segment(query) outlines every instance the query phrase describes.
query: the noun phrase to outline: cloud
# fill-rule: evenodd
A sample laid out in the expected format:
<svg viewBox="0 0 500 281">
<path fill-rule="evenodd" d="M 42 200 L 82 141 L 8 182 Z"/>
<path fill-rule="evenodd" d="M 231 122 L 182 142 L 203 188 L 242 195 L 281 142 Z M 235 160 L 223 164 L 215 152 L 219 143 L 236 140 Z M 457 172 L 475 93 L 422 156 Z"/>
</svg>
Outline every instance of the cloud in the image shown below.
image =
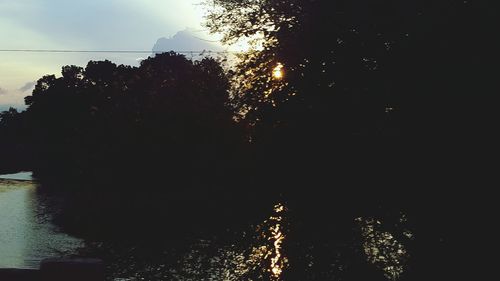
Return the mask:
<svg viewBox="0 0 500 281">
<path fill-rule="evenodd" d="M 159 53 L 171 51 L 182 52 L 188 52 L 193 51 L 197 52 L 208 51 L 212 51 L 217 52 L 224 51 L 224 49 L 217 41 L 207 40 L 200 37 L 201 35 L 196 34 L 196 31 L 191 29 L 187 29 L 178 32 L 170 38 L 165 38 L 165 37 L 158 39 L 152 50 L 153 50 L 153 53 Z M 195 53 L 194 55 L 199 55 L 199 53 Z"/>
<path fill-rule="evenodd" d="M 11 107 L 16 108 L 22 110 L 26 108 L 23 97 L 25 96 L 20 93 L 20 92 L 16 90 L 12 90 L 12 91 L 5 89 L 7 88 L 0 87 L 0 112 L 3 111 L 7 110 Z"/>
<path fill-rule="evenodd" d="M 22 93 L 31 92 L 36 84 L 36 82 L 27 82 L 25 85 L 20 88 L 19 87 L 19 91 L 24 92 Z"/>
</svg>

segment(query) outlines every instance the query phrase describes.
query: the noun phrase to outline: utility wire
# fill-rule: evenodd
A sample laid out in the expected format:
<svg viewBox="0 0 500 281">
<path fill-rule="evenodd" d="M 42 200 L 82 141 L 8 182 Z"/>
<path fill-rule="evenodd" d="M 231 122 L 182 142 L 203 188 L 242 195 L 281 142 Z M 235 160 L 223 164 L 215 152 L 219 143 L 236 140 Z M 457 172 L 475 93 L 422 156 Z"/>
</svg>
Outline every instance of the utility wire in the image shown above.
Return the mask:
<svg viewBox="0 0 500 281">
<path fill-rule="evenodd" d="M 171 52 L 172 50 L 167 51 L 161 50 L 160 51 L 154 50 L 95 50 L 73 50 L 41 49 L 0 49 L 0 52 L 12 52 L 35 53 L 123 53 L 149 54 L 156 53 Z M 196 54 L 194 53 L 203 54 L 207 54 L 205 53 L 212 54 L 212 53 L 219 54 L 223 54 L 230 53 L 230 51 L 220 51 L 203 50 L 199 51 L 174 51 L 172 52 L 183 54 Z"/>
</svg>

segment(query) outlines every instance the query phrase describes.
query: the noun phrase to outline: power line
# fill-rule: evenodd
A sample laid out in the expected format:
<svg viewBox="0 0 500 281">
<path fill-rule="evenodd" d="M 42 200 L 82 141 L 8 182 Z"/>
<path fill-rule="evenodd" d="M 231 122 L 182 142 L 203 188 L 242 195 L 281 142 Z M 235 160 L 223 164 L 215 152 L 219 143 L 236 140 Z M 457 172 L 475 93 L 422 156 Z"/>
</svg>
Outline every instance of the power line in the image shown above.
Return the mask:
<svg viewBox="0 0 500 281">
<path fill-rule="evenodd" d="M 0 49 L 0 52 L 4 52 L 4 53 L 8 52 L 29 53 L 118 53 L 123 54 L 127 53 L 134 54 L 149 54 L 158 53 L 171 52 L 172 50 L 167 51 L 163 50 L 157 51 L 159 50 L 74 50 L 52 49 Z M 204 50 L 196 51 L 172 51 L 180 54 L 221 54 L 232 53 L 229 51 L 220 51 Z"/>
<path fill-rule="evenodd" d="M 199 40 L 212 43 L 220 43 L 220 41 L 218 40 L 210 40 L 206 39 L 196 36 L 193 35 L 193 37 Z"/>
</svg>

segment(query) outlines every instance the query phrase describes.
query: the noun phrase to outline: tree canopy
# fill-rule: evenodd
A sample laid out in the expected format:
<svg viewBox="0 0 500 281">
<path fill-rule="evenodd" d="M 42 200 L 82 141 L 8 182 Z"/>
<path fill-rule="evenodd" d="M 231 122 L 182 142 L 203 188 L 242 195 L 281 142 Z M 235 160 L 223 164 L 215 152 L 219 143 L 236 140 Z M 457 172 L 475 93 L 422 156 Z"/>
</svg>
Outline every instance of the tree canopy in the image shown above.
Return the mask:
<svg viewBox="0 0 500 281">
<path fill-rule="evenodd" d="M 462 202 L 469 202 L 455 187 L 468 181 L 473 187 L 488 167 L 476 163 L 483 163 L 480 156 L 491 152 L 493 145 L 489 143 L 495 118 L 491 93 L 497 88 L 493 74 L 497 72 L 494 60 L 498 47 L 496 32 L 498 8 L 490 1 L 441 1 L 299 0 L 206 0 L 206 5 L 211 11 L 207 18 L 207 25 L 213 33 L 222 33 L 227 43 L 243 40 L 253 40 L 253 49 L 240 56 L 240 61 L 233 74 L 232 103 L 236 111 L 251 124 L 257 140 L 274 143 L 269 153 L 284 160 L 272 166 L 281 166 L 281 174 L 302 176 L 304 186 L 323 186 L 346 203 L 349 191 L 358 205 L 378 200 L 409 206 L 414 202 L 425 203 L 425 210 L 417 206 L 420 229 L 463 234 L 477 225 L 461 222 L 471 212 L 463 210 Z M 445 269 L 436 269 L 436 263 L 421 260 L 414 265 L 424 272 L 450 272 L 456 260 L 448 254 L 440 258 L 446 261 Z M 417 247 L 421 255 L 432 253 L 438 246 L 431 240 L 420 239 Z M 454 217 L 446 227 L 440 223 L 442 213 Z M 283 75 L 278 79 L 272 75 L 276 67 L 282 67 Z M 282 148 L 282 154 L 275 153 Z"/>
<path fill-rule="evenodd" d="M 207 17 L 207 25 L 212 32 L 224 34 L 224 41 L 230 43 L 240 40 L 251 40 L 256 48 L 241 56 L 241 61 L 233 76 L 235 83 L 233 103 L 237 112 L 243 113 L 250 122 L 275 128 L 286 127 L 316 128 L 315 133 L 328 131 L 336 135 L 358 135 L 435 134 L 443 127 L 453 130 L 459 124 L 448 118 L 469 118 L 467 97 L 478 91 L 488 90 L 491 65 L 489 57 L 493 49 L 494 16 L 488 1 L 392 1 L 292 0 L 288 1 L 274 0 L 209 0 L 204 2 L 211 11 Z M 284 79 L 273 79 L 272 72 L 279 65 L 283 65 Z"/>
<path fill-rule="evenodd" d="M 39 79 L 32 94 L 25 98 L 27 110 L 22 113 L 27 127 L 16 126 L 17 133 L 23 131 L 29 134 L 28 138 L 34 149 L 35 172 L 40 176 L 58 176 L 65 175 L 82 179 L 97 178 L 113 179 L 119 174 L 134 174 L 138 176 L 167 170 L 172 180 L 195 170 L 209 174 L 209 162 L 217 162 L 216 154 L 222 159 L 227 150 L 241 142 L 237 126 L 233 119 L 232 112 L 228 106 L 228 81 L 220 64 L 212 58 L 193 62 L 176 53 L 163 53 L 142 61 L 140 67 L 117 65 L 109 61 L 90 61 L 86 67 L 66 66 L 62 67 L 62 76 L 48 75 Z M 2 126 L 7 126 L 19 113 L 13 110 L 2 113 Z"/>
</svg>

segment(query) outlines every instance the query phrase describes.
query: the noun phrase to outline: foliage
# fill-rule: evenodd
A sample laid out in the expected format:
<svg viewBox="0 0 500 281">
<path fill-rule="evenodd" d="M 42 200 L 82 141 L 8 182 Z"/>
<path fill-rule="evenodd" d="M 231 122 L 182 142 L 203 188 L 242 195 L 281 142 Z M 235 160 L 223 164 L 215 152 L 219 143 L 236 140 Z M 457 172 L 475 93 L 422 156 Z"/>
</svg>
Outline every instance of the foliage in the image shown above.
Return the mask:
<svg viewBox="0 0 500 281">
<path fill-rule="evenodd" d="M 14 108 L 10 108 L 6 111 L 0 112 L 0 173 L 8 173 L 23 170 L 27 170 L 30 168 L 29 161 L 31 153 L 31 149 L 27 143 L 26 134 L 26 122 L 24 112 L 19 112 Z"/>
<path fill-rule="evenodd" d="M 450 121 L 444 112 L 449 112 L 457 117 L 467 104 L 460 95 L 466 95 L 489 75 L 486 71 L 479 74 L 473 70 L 479 62 L 488 64 L 488 57 L 478 42 L 490 50 L 489 33 L 493 31 L 492 15 L 486 2 L 460 1 L 381 1 L 263 0 L 209 0 L 204 3 L 211 10 L 207 17 L 207 25 L 213 33 L 222 33 L 225 42 L 232 43 L 241 40 L 252 40 L 254 48 L 242 55 L 234 74 L 233 103 L 237 111 L 251 122 L 264 127 L 293 129 L 297 135 L 305 134 L 362 135 L 391 135 L 411 132 L 415 135 L 437 133 L 437 125 Z M 281 80 L 272 79 L 272 69 L 279 63 L 284 65 L 285 77 Z M 458 77 L 467 82 L 465 87 L 454 82 Z M 488 89 L 483 83 L 480 89 Z"/>
<path fill-rule="evenodd" d="M 217 61 L 210 59 L 192 62 L 174 53 L 164 53 L 142 61 L 140 67 L 118 66 L 109 61 L 89 62 L 86 67 L 66 66 L 62 68 L 62 77 L 57 78 L 53 75 L 48 75 L 38 80 L 32 95 L 25 98 L 28 107 L 25 114 L 29 124 L 30 138 L 34 147 L 37 162 L 35 171 L 39 177 L 61 175 L 82 179 L 114 179 L 121 174 L 134 174 L 137 178 L 166 171 L 172 182 L 195 170 L 210 174 L 207 169 L 211 166 L 217 168 L 216 154 L 220 153 L 220 160 L 239 142 L 238 129 L 232 118 L 232 113 L 226 105 L 228 97 L 228 83 L 223 70 Z"/>
<path fill-rule="evenodd" d="M 299 192 L 300 204 L 308 208 L 318 205 L 318 198 L 304 204 L 307 194 L 330 190 L 326 205 L 341 197 L 340 206 L 366 206 L 380 202 L 412 206 L 421 231 L 412 262 L 415 270 L 405 278 L 414 278 L 418 275 L 448 278 L 456 264 L 468 264 L 452 256 L 450 249 L 460 249 L 464 243 L 447 244 L 435 237 L 463 236 L 458 241 L 468 240 L 466 231 L 476 232 L 475 223 L 462 222 L 472 212 L 469 207 L 465 212 L 462 205 L 469 201 L 468 195 L 460 194 L 456 188 L 466 182 L 475 188 L 489 166 L 481 155 L 489 155 L 494 149 L 492 138 L 496 118 L 491 93 L 496 92 L 494 73 L 497 67 L 494 61 L 498 48 L 496 32 L 498 8 L 489 1 L 451 1 L 293 0 L 209 0 L 205 3 L 211 11 L 207 17 L 207 25 L 213 33 L 222 33 L 227 43 L 250 40 L 253 48 L 242 56 L 233 74 L 232 103 L 237 113 L 250 123 L 257 141 L 274 144 L 265 152 L 272 161 L 266 163 L 278 183 L 291 182 L 302 187 Z M 272 71 L 279 63 L 284 66 L 284 79 L 272 79 Z M 447 225 L 441 224 L 444 212 L 457 220 Z"/>
</svg>

